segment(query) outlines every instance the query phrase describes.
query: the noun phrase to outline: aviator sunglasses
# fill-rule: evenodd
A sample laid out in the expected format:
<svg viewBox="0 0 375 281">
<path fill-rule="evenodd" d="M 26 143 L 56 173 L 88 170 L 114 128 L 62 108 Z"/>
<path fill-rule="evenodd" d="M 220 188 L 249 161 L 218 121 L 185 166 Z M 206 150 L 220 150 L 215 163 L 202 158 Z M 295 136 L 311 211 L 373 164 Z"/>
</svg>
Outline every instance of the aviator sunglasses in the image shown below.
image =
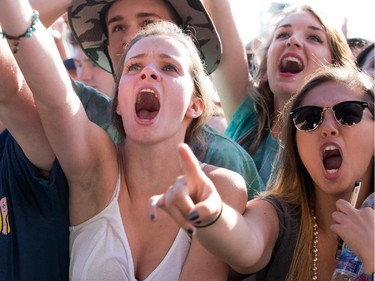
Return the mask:
<svg viewBox="0 0 375 281">
<path fill-rule="evenodd" d="M 324 117 L 323 115 L 325 110 L 329 109 L 333 112 L 336 122 L 341 125 L 348 126 L 352 126 L 358 124 L 362 119 L 364 110 L 370 106 L 367 102 L 359 101 L 346 101 L 337 104 L 331 107 L 305 106 L 294 109 L 290 112 L 290 116 L 296 128 L 301 131 L 312 131 L 319 127 L 322 122 Z"/>
</svg>

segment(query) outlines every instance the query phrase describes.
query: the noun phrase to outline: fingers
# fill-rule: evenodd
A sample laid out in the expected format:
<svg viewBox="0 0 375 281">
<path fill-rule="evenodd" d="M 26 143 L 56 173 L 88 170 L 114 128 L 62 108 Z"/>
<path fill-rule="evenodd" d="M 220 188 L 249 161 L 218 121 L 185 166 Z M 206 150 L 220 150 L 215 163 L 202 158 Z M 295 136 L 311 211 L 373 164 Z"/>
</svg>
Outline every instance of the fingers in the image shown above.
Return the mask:
<svg viewBox="0 0 375 281">
<path fill-rule="evenodd" d="M 335 221 L 336 223 L 331 225 L 331 230 L 338 234 L 338 233 L 342 233 L 347 228 L 350 223 L 350 221 L 355 213 L 356 209 L 347 201 L 342 199 L 339 199 L 336 203 L 336 209 L 338 210 L 332 213 L 332 217 Z"/>
<path fill-rule="evenodd" d="M 183 143 L 178 146 L 178 151 L 182 167 L 186 180 L 186 182 L 197 179 L 202 173 L 199 162 L 188 145 L 184 143 Z"/>
<path fill-rule="evenodd" d="M 339 199 L 336 203 L 336 209 L 338 210 L 332 213 L 332 218 L 339 224 L 343 222 L 346 217 L 347 219 L 347 215 L 352 213 L 354 211 L 354 207 L 347 201 L 342 199 Z"/>
<path fill-rule="evenodd" d="M 154 196 L 149 199 L 149 212 L 150 220 L 155 221 L 157 218 L 157 208 L 161 208 L 167 213 L 182 227 L 189 233 L 192 234 L 194 230 L 188 218 L 188 215 L 194 207 L 194 204 L 189 196 L 188 190 L 186 185 L 184 177 L 179 177 L 174 184 L 169 188 L 167 192 L 162 195 L 158 195 Z"/>
<path fill-rule="evenodd" d="M 217 217 L 222 207 L 222 201 L 213 183 L 201 169 L 199 161 L 198 161 L 190 148 L 187 144 L 181 144 L 178 148 L 180 159 L 185 176 L 186 183 L 189 188 L 190 197 L 194 200 L 195 206 L 193 212 L 189 215 L 190 221 L 195 223 L 198 225 L 208 223 Z"/>
<path fill-rule="evenodd" d="M 175 182 L 164 194 L 151 197 L 149 201 L 149 215 L 151 220 L 157 219 L 157 209 L 160 208 L 170 215 L 177 223 L 191 234 L 194 230 L 193 223 L 200 225 L 200 223 L 204 224 L 211 221 L 217 217 L 221 209 L 222 203 L 221 199 L 213 183 L 207 175 L 202 170 L 199 162 L 187 144 L 182 144 L 177 147 L 184 176 L 178 177 Z"/>
<path fill-rule="evenodd" d="M 341 212 L 345 213 L 349 213 L 355 209 L 349 202 L 343 199 L 338 199 L 336 203 L 336 209 Z"/>
<path fill-rule="evenodd" d="M 164 196 L 162 195 L 153 195 L 149 200 L 148 205 L 149 213 L 149 217 L 151 221 L 155 221 L 157 218 L 157 209 L 159 208 L 163 208 L 164 204 Z"/>
</svg>

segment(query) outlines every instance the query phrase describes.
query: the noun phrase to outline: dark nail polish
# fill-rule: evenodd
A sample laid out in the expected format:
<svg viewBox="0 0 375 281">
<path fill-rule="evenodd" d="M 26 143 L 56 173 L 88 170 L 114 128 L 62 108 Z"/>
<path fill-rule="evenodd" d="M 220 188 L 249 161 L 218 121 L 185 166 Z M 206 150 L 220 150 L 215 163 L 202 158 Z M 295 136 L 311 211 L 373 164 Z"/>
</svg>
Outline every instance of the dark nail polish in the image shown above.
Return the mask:
<svg viewBox="0 0 375 281">
<path fill-rule="evenodd" d="M 199 213 L 196 211 L 192 211 L 188 216 L 189 221 L 193 221 L 199 218 Z"/>
<path fill-rule="evenodd" d="M 189 235 L 193 235 L 194 234 L 194 230 L 192 228 L 188 228 L 187 232 L 188 232 Z"/>
</svg>

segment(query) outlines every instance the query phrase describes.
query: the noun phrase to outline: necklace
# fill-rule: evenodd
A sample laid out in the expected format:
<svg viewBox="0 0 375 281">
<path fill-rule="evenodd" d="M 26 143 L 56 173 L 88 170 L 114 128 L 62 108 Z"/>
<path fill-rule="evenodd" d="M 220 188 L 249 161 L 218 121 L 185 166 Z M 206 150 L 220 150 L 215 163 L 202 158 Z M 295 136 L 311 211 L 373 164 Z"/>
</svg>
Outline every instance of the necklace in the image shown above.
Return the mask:
<svg viewBox="0 0 375 281">
<path fill-rule="evenodd" d="M 313 254 L 312 267 L 312 280 L 315 281 L 318 279 L 317 274 L 318 269 L 317 265 L 318 259 L 318 228 L 316 220 L 315 212 L 313 210 L 312 214 L 313 222 L 313 245 L 312 250 Z"/>
</svg>

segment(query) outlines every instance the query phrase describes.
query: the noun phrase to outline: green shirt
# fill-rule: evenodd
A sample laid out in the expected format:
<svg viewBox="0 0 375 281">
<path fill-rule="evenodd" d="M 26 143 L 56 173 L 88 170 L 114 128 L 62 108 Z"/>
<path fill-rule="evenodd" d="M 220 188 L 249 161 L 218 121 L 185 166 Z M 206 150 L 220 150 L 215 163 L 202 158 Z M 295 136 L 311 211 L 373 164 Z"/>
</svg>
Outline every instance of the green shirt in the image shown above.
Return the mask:
<svg viewBox="0 0 375 281">
<path fill-rule="evenodd" d="M 251 97 L 247 97 L 236 110 L 225 132 L 226 135 L 237 142 L 245 137 L 251 128 L 255 126 L 258 117 L 254 108 L 254 103 Z M 267 184 L 271 175 L 272 170 L 276 167 L 277 169 L 277 163 L 275 159 L 279 149 L 279 142 L 274 138 L 270 132 L 268 132 L 266 138 L 261 143 L 259 147 L 255 153 L 251 154 L 260 175 L 264 183 Z M 242 144 L 242 146 L 247 152 L 254 139 L 249 137 Z"/>
<path fill-rule="evenodd" d="M 248 199 L 253 198 L 256 193 L 264 189 L 264 184 L 259 175 L 253 160 L 249 154 L 239 145 L 229 138 L 209 127 L 205 126 L 204 130 L 207 144 L 207 150 L 199 160 L 202 162 L 234 171 L 242 175 L 246 182 L 248 193 Z M 116 129 L 112 123 L 112 100 L 98 91 L 79 82 L 75 81 L 74 84 L 75 90 L 81 101 L 85 109 L 90 120 L 104 129 L 116 143 L 120 143 L 120 138 Z M 197 155 L 197 151 L 193 146 L 193 150 Z"/>
</svg>

